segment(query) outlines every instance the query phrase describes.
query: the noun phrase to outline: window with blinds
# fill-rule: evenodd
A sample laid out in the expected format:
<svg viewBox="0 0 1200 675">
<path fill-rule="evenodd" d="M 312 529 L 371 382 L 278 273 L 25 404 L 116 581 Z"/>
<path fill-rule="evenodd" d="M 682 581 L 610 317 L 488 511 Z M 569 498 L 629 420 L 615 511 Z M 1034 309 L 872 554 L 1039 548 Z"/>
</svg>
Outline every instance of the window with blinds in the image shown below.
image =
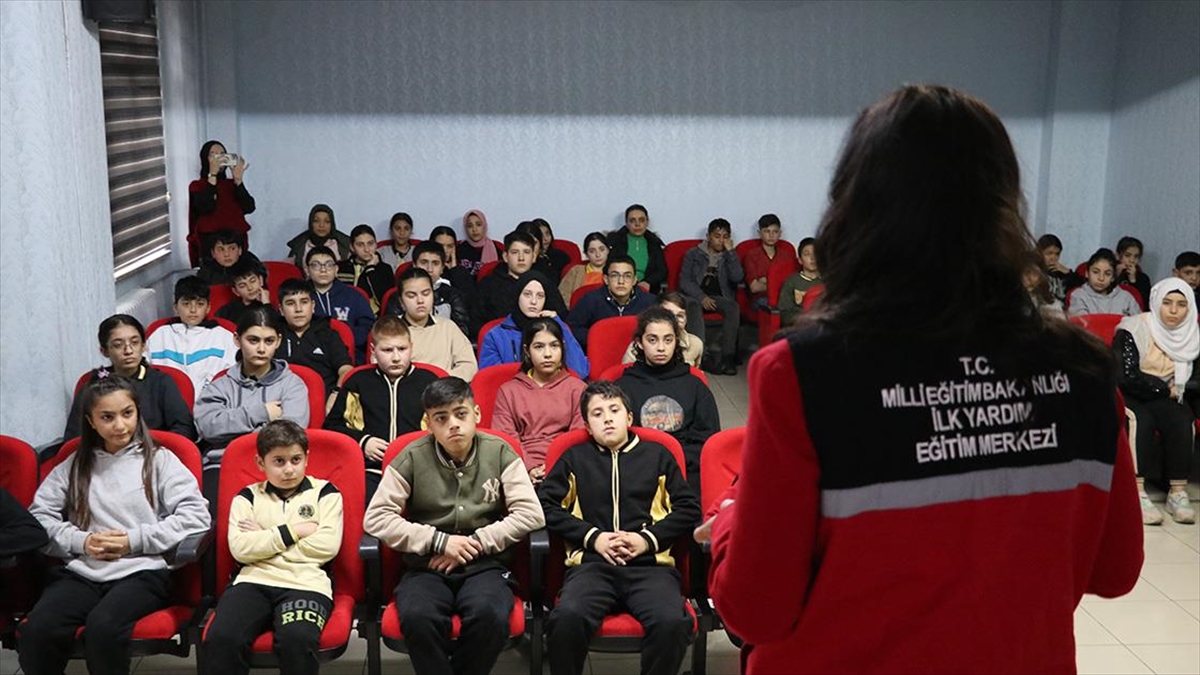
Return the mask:
<svg viewBox="0 0 1200 675">
<path fill-rule="evenodd" d="M 170 253 L 171 244 L 163 132 L 163 119 L 159 64 L 159 51 L 156 22 L 152 19 L 147 23 L 101 22 L 99 28 L 114 264 L 114 276 L 118 279 Z"/>
</svg>

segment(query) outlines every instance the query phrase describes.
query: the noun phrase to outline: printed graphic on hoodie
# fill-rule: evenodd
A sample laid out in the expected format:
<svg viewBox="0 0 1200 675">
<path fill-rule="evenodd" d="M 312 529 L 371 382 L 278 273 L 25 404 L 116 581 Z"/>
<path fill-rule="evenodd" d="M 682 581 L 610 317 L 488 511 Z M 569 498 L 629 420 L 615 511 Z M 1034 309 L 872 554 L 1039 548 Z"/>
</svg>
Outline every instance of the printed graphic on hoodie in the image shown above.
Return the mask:
<svg viewBox="0 0 1200 675">
<path fill-rule="evenodd" d="M 665 395 L 656 395 L 649 398 L 643 405 L 640 412 L 640 416 L 643 426 L 670 433 L 680 430 L 684 423 L 684 413 L 682 405 L 674 399 Z"/>
</svg>

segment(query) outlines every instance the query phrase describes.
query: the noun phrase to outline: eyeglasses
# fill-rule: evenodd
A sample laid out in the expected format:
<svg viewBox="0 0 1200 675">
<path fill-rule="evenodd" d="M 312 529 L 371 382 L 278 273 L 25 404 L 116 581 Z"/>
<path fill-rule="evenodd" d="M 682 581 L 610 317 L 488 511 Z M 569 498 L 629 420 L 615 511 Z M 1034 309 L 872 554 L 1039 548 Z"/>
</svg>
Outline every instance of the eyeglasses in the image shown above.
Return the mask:
<svg viewBox="0 0 1200 675">
<path fill-rule="evenodd" d="M 308 263 L 308 268 L 316 271 L 337 269 L 338 263 L 333 261 L 323 262 L 314 262 L 316 261 Z"/>
<path fill-rule="evenodd" d="M 143 343 L 140 338 L 134 338 L 128 341 L 120 340 L 109 342 L 107 346 L 109 351 L 123 352 L 128 351 L 136 351 L 142 348 Z"/>
<path fill-rule="evenodd" d="M 634 273 L 623 273 L 611 272 L 607 275 L 610 280 L 616 281 L 632 281 L 636 278 Z"/>
</svg>

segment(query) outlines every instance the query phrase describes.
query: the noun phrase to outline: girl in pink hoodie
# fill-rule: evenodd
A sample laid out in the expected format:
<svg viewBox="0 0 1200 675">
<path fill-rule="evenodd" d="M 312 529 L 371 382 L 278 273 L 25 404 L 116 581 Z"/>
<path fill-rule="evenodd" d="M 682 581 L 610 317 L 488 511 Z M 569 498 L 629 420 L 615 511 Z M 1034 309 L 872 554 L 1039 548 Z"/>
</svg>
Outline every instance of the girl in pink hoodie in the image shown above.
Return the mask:
<svg viewBox="0 0 1200 675">
<path fill-rule="evenodd" d="M 512 379 L 501 385 L 497 393 L 493 415 L 493 428 L 519 438 L 527 468 L 534 483 L 539 483 L 544 478 L 546 449 L 559 434 L 584 427 L 580 409 L 580 398 L 587 385 L 564 366 L 564 336 L 560 324 L 552 318 L 536 318 L 527 323 L 522 333 L 521 347 L 522 359 L 521 368 Z"/>
</svg>

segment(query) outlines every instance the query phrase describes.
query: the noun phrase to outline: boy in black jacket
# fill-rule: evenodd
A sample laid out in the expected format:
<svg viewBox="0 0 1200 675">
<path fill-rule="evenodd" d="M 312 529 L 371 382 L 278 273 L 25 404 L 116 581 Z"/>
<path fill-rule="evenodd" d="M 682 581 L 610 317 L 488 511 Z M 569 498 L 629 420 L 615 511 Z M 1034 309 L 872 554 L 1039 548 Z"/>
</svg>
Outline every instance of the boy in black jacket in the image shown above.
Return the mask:
<svg viewBox="0 0 1200 675">
<path fill-rule="evenodd" d="M 563 538 L 567 547 L 567 571 L 560 597 L 548 620 L 547 641 L 551 674 L 581 674 L 591 638 L 606 615 L 619 605 L 626 608 L 646 629 L 641 658 L 641 673 L 677 673 L 685 653 L 692 622 L 681 595 L 680 576 L 671 553 L 672 544 L 696 525 L 700 514 L 697 498 L 687 485 L 676 460 L 664 446 L 640 439 L 628 429 L 633 419 L 629 398 L 612 382 L 601 381 L 590 384 L 581 397 L 581 407 L 592 441 L 569 448 L 553 465 L 539 491 L 548 529 Z"/>
<path fill-rule="evenodd" d="M 360 224 L 351 231 L 351 256 L 338 264 L 337 280 L 351 286 L 356 286 L 367 293 L 370 299 L 370 306 L 373 312 L 379 313 L 383 296 L 394 284 L 394 271 L 388 263 L 382 261 L 377 251 L 377 243 L 374 231 L 369 225 Z"/>
<path fill-rule="evenodd" d="M 324 424 L 325 428 L 345 434 L 354 439 L 363 450 L 366 467 L 366 500 L 369 504 L 382 478 L 381 461 L 389 444 L 403 434 L 420 430 L 423 414 L 422 397 L 425 387 L 439 378 L 430 371 L 412 367 L 412 343 L 407 325 L 399 317 L 387 315 L 377 321 L 371 331 L 376 368 L 355 373 L 343 383 Z"/>
<path fill-rule="evenodd" d="M 311 282 L 298 279 L 289 279 L 282 283 L 279 291 L 281 312 L 287 325 L 279 355 L 290 363 L 311 368 L 321 376 L 324 383 L 327 400 L 326 409 L 332 405 L 338 381 L 351 370 L 352 366 L 348 349 L 331 325 L 329 317 L 315 317 Z"/>
</svg>

